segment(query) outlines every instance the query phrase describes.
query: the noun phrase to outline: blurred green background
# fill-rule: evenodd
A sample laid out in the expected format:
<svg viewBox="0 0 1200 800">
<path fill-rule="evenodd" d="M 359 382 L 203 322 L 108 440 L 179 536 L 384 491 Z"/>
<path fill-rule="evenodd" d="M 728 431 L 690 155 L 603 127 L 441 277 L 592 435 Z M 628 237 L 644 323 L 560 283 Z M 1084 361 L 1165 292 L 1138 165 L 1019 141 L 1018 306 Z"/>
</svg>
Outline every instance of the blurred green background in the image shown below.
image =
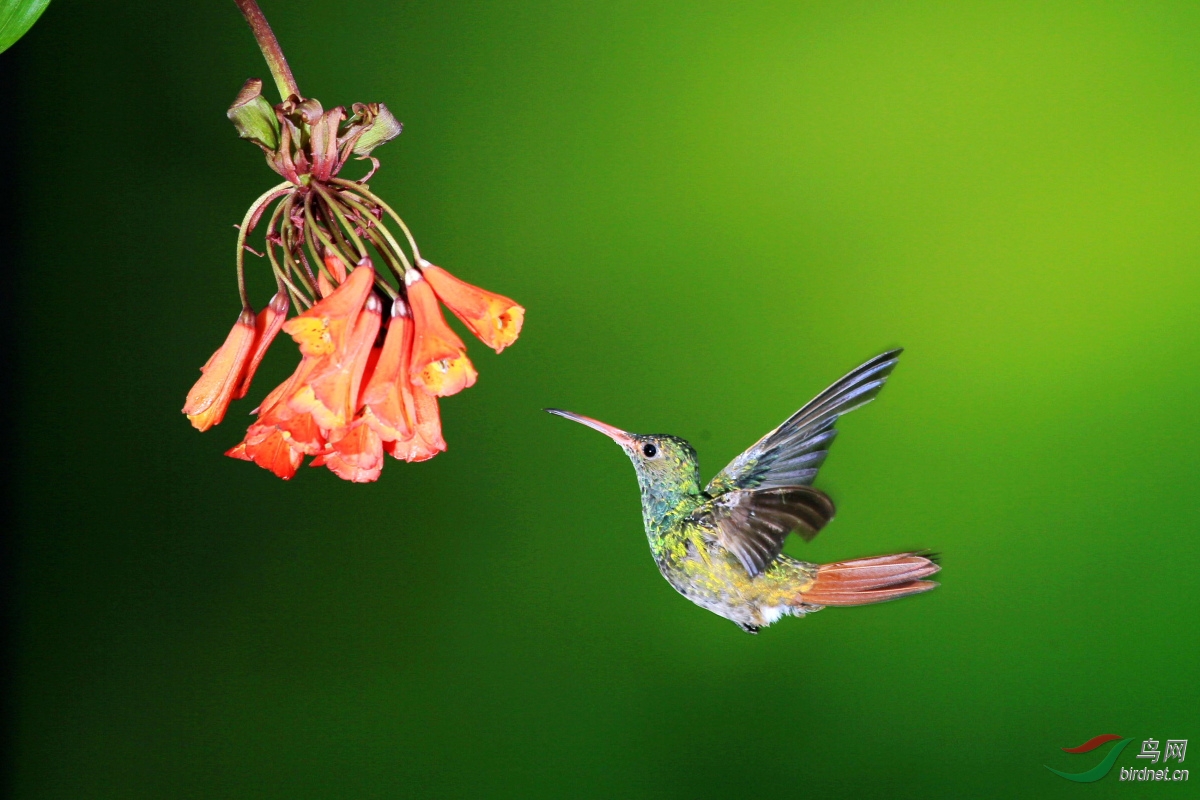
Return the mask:
<svg viewBox="0 0 1200 800">
<path fill-rule="evenodd" d="M 666 798 L 1188 795 L 1187 785 L 1071 784 L 1045 770 L 1085 771 L 1100 758 L 1060 752 L 1102 732 L 1135 738 L 1117 764 L 1133 767 L 1141 738 L 1200 738 L 1196 632 L 1200 248 L 1200 7 L 1188 2 L 501 3 L 262 0 L 305 93 L 331 105 L 384 100 L 407 125 L 371 186 L 405 215 L 430 259 L 529 308 L 525 335 L 500 358 L 474 344 L 479 385 L 443 404 L 449 452 L 425 465 L 389 463 L 377 485 L 354 486 L 307 468 L 290 484 L 221 453 L 240 439 L 249 408 L 295 364 L 292 346 L 275 346 L 253 391 L 214 432 L 198 435 L 179 412 L 186 392 L 236 316 L 233 222 L 276 177 L 223 116 L 245 77 L 270 77 L 233 3 L 56 2 L 9 56 L 20 58 L 22 232 L 21 307 L 8 323 L 20 346 L 21 405 L 13 436 L 21 510 L 13 795 L 20 798 L 645 797 Z M 611 441 L 539 410 L 566 407 L 635 431 L 677 433 L 697 445 L 706 477 L 850 367 L 897 344 L 908 349 L 881 400 L 849 417 L 818 483 L 839 502 L 838 520 L 793 555 L 820 562 L 928 546 L 943 553 L 943 587 L 920 598 L 784 621 L 754 638 L 683 600 L 657 574 L 643 537 L 633 470 Z M 271 294 L 265 268 L 251 257 L 257 303 Z"/>
</svg>

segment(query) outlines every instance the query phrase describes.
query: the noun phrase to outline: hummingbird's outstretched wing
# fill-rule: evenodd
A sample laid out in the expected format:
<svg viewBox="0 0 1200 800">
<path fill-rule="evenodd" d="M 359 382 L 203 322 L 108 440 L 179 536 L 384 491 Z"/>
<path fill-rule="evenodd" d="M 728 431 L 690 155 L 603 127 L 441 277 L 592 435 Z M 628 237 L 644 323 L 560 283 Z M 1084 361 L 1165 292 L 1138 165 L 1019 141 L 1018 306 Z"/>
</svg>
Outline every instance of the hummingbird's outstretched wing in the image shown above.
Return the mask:
<svg viewBox="0 0 1200 800">
<path fill-rule="evenodd" d="M 834 427 L 839 416 L 870 402 L 879 392 L 894 368 L 902 349 L 895 349 L 877 356 L 849 373 L 817 396 L 778 427 L 766 435 L 717 474 L 706 488 L 708 494 L 715 497 L 734 490 L 755 488 L 764 489 L 811 485 L 837 433 Z"/>
<path fill-rule="evenodd" d="M 751 577 L 758 575 L 779 555 L 789 534 L 795 532 L 808 542 L 835 514 L 834 502 L 822 491 L 808 486 L 792 486 L 783 488 L 760 490 L 737 490 L 723 494 L 705 504 L 692 513 L 692 522 L 714 530 L 718 543 L 735 555 Z"/>
</svg>

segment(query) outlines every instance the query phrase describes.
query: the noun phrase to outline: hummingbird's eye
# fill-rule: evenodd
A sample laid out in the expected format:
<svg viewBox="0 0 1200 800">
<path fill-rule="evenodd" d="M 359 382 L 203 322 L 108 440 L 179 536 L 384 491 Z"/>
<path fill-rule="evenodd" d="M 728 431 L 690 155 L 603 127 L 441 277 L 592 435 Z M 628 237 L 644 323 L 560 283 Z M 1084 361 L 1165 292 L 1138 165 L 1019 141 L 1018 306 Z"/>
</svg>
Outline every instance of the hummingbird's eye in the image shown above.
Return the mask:
<svg viewBox="0 0 1200 800">
<path fill-rule="evenodd" d="M 643 446 L 642 451 L 646 458 L 652 458 L 658 453 L 657 448 L 653 443 L 648 443 Z"/>
</svg>

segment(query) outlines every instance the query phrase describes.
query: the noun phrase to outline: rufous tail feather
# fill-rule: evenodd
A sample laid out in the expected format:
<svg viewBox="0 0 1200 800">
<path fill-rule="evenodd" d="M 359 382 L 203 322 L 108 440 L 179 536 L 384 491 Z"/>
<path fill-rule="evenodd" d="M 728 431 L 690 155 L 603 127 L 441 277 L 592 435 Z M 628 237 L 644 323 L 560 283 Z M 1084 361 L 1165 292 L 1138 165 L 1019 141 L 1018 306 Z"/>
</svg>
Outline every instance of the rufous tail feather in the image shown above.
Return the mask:
<svg viewBox="0 0 1200 800">
<path fill-rule="evenodd" d="M 819 566 L 816 580 L 811 588 L 801 594 L 799 600 L 805 604 L 827 606 L 852 606 L 882 602 L 928 591 L 938 586 L 938 582 L 922 580 L 940 571 L 940 567 L 931 557 L 914 552 L 893 555 L 850 560 Z"/>
</svg>

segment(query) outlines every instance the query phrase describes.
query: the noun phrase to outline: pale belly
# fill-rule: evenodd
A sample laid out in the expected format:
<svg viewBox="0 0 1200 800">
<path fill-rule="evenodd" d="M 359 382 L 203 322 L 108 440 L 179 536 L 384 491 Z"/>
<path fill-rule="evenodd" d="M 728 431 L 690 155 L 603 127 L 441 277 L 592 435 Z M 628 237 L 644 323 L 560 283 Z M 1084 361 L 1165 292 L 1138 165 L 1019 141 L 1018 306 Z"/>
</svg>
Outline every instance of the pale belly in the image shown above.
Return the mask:
<svg viewBox="0 0 1200 800">
<path fill-rule="evenodd" d="M 675 558 L 668 557 L 656 560 L 663 575 L 676 590 L 697 605 L 743 626 L 754 628 L 767 626 L 786 616 L 802 616 L 820 608 L 802 603 L 799 595 L 813 583 L 817 567 L 782 555 L 766 572 L 751 578 L 734 556 L 715 544 L 700 551 L 694 543 L 688 543 L 685 556 L 680 548 L 675 550 Z"/>
</svg>

